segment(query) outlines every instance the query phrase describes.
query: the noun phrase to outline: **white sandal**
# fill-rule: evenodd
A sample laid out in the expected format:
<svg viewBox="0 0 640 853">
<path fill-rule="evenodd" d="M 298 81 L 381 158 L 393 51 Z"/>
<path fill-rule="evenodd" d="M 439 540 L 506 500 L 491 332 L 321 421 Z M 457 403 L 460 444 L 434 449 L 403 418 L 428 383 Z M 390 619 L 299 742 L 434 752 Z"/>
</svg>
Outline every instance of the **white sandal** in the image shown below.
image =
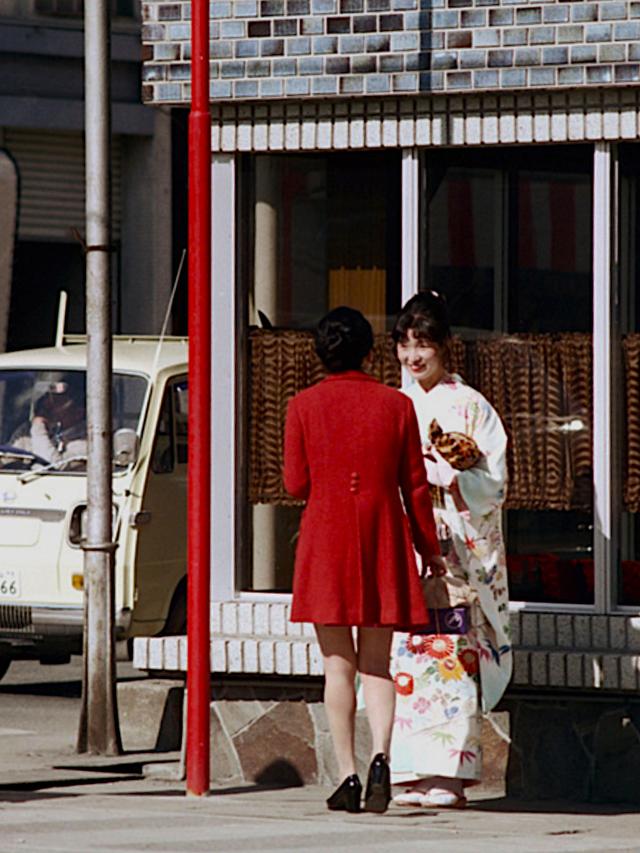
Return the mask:
<svg viewBox="0 0 640 853">
<path fill-rule="evenodd" d="M 427 792 L 420 794 L 419 805 L 424 808 L 459 809 L 464 809 L 467 804 L 467 800 L 464 796 L 443 788 L 433 788 Z"/>
<path fill-rule="evenodd" d="M 424 792 L 413 789 L 408 789 L 393 797 L 393 803 L 398 806 L 405 807 L 417 807 L 421 806 L 421 799 L 425 796 Z"/>
</svg>

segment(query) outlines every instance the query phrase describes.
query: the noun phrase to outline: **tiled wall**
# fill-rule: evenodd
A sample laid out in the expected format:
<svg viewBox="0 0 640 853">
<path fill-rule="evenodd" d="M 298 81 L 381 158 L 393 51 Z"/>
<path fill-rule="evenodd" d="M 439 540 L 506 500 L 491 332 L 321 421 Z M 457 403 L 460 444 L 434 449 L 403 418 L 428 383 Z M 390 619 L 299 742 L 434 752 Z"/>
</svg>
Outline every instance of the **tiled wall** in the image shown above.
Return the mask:
<svg viewBox="0 0 640 853">
<path fill-rule="evenodd" d="M 615 85 L 640 83 L 640 0 L 440 0 L 211 0 L 211 97 L 217 100 L 347 97 L 395 95 L 448 91 L 457 92 Z M 142 35 L 144 46 L 143 97 L 147 102 L 182 103 L 190 98 L 190 1 L 147 0 L 143 5 L 144 22 Z"/>
<path fill-rule="evenodd" d="M 513 686 L 523 688 L 589 689 L 598 692 L 637 692 L 640 688 L 640 617 L 623 615 L 609 616 L 516 611 L 511 614 L 511 627 L 515 650 Z M 251 675 L 312 676 L 322 675 L 322 662 L 312 626 L 288 622 L 289 605 L 284 603 L 226 602 L 211 604 L 211 670 L 215 674 L 228 673 Z M 186 670 L 187 650 L 185 637 L 137 638 L 134 645 L 134 665 L 140 669 L 182 672 Z"/>
</svg>

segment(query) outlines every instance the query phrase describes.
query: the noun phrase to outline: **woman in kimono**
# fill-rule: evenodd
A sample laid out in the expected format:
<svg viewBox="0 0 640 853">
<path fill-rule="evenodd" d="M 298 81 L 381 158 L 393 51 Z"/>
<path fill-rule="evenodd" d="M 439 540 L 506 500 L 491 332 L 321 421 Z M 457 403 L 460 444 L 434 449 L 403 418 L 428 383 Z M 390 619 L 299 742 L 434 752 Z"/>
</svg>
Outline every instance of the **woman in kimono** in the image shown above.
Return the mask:
<svg viewBox="0 0 640 853">
<path fill-rule="evenodd" d="M 314 623 L 323 660 L 325 677 L 325 705 L 342 782 L 327 802 L 328 809 L 356 812 L 361 808 L 361 783 L 356 773 L 354 749 L 355 675 L 359 673 L 367 704 L 373 747 L 364 800 L 365 811 L 385 812 L 391 795 L 388 755 L 394 716 L 395 692 L 389 671 L 390 649 L 394 630 L 415 630 L 426 624 L 427 617 L 414 554 L 416 549 L 426 564 L 443 571 L 414 408 L 404 395 L 369 376 L 361 369 L 373 345 L 372 327 L 360 312 L 343 306 L 335 309 L 319 322 L 315 348 L 329 375 L 322 381 L 296 395 L 289 403 L 285 431 L 284 484 L 290 494 L 306 501 L 296 553 L 291 621 Z M 357 628 L 355 643 L 352 628 Z"/>
<path fill-rule="evenodd" d="M 450 330 L 444 298 L 432 291 L 417 294 L 403 307 L 393 330 L 399 361 L 414 381 L 406 391 L 417 414 L 441 550 L 449 572 L 465 581 L 473 589 L 470 626 L 467 634 L 396 634 L 392 652 L 392 669 L 397 697 L 392 754 L 392 782 L 402 787 L 394 802 L 400 805 L 447 808 L 465 807 L 464 787 L 481 779 L 481 715 L 490 711 L 502 696 L 512 672 L 506 560 L 501 524 L 506 478 L 506 434 L 497 413 L 482 395 L 446 370 Z M 474 440 L 480 453 L 478 462 L 465 470 L 456 470 L 440 455 L 431 440 L 434 419 L 443 433 L 460 432 Z"/>
</svg>

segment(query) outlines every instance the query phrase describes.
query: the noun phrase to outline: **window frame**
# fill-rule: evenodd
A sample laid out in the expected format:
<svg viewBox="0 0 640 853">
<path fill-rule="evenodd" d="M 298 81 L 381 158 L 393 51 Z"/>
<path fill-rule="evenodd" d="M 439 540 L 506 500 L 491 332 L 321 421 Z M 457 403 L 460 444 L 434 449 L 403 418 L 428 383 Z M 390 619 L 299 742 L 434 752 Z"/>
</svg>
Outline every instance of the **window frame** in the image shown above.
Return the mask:
<svg viewBox="0 0 640 853">
<path fill-rule="evenodd" d="M 611 453 L 605 463 L 596 454 L 595 422 L 598 417 L 599 433 L 604 435 L 610 421 L 609 406 L 612 378 L 608 375 L 608 384 L 604 384 L 604 376 L 599 381 L 597 399 L 595 376 L 596 348 L 598 365 L 601 369 L 612 363 L 605 358 L 605 352 L 611 352 L 610 333 L 605 339 L 599 329 L 611 321 L 603 312 L 603 300 L 610 300 L 612 288 L 610 252 L 604 252 L 597 239 L 606 240 L 606 247 L 612 246 L 611 220 L 602 214 L 596 222 L 595 209 L 599 203 L 601 211 L 608 210 L 611 202 L 610 169 L 611 146 L 607 143 L 600 143 L 603 147 L 598 162 L 600 182 L 596 188 L 595 176 L 596 160 L 596 146 L 592 146 L 592 186 L 593 190 L 592 233 L 593 270 L 592 281 L 594 360 L 593 414 L 594 420 L 593 459 L 594 519 L 593 542 L 594 574 L 594 600 L 591 604 L 563 602 L 533 602 L 525 600 L 510 600 L 510 610 L 556 613 L 612 613 L 621 610 L 616 604 L 614 584 L 610 579 L 615 573 L 608 568 L 616 563 L 612 554 L 616 546 L 611 540 L 613 511 Z M 495 184 L 495 197 L 500 211 L 496 224 L 494 255 L 496 260 L 494 287 L 494 331 L 505 332 L 508 328 L 508 287 L 511 271 L 508 240 L 509 195 L 513 188 L 505 175 L 498 173 Z M 431 149 L 423 148 L 416 152 L 422 177 L 420 203 L 427 198 L 428 162 Z M 427 242 L 425 210 L 420 215 L 424 224 L 420 258 L 420 280 L 424 280 L 423 272 L 427 262 L 426 246 Z M 600 497 L 600 517 L 596 510 L 595 495 Z M 596 315 L 598 320 L 599 347 L 596 347 Z M 596 473 L 596 461 L 602 462 Z M 604 507 L 609 507 L 608 515 L 604 515 Z M 600 273 L 596 278 L 596 262 Z"/>
<path fill-rule="evenodd" d="M 246 382 L 246 332 L 242 307 L 245 295 L 236 272 L 238 239 L 236 216 L 237 155 L 215 154 L 212 158 L 212 173 L 216 187 L 212 204 L 213 286 L 212 411 L 217 412 L 213 431 L 212 536 L 216 565 L 221 567 L 212 586 L 212 601 L 289 602 L 291 593 L 241 592 L 245 548 L 242 533 L 246 518 L 241 470 L 245 470 L 243 389 Z M 598 142 L 593 145 L 593 200 L 592 223 L 593 277 L 592 281 L 594 368 L 593 390 L 594 554 L 594 601 L 593 605 L 510 601 L 510 611 L 526 611 L 604 614 L 637 612 L 637 608 L 617 604 L 617 594 L 620 553 L 620 466 L 615 463 L 621 439 L 621 419 L 613 407 L 618 366 L 615 351 L 621 336 L 616 307 L 619 297 L 617 240 L 619 199 L 617 172 L 617 148 L 615 143 Z M 429 148 L 410 147 L 401 149 L 401 207 L 402 211 L 401 250 L 401 294 L 403 302 L 418 291 L 423 249 L 420 237 L 420 205 L 425 193 L 423 160 L 429 156 Z M 504 324 L 504 309 L 496 319 Z M 495 190 L 504 194 L 504 187 Z"/>
</svg>

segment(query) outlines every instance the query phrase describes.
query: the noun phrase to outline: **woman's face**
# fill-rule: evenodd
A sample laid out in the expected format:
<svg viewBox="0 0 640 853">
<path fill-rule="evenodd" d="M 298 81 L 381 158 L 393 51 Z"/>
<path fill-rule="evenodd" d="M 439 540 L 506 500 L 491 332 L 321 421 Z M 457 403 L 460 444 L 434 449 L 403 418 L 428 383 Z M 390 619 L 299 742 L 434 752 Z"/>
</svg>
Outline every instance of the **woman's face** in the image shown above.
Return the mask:
<svg viewBox="0 0 640 853">
<path fill-rule="evenodd" d="M 423 338 L 418 337 L 413 329 L 409 329 L 406 337 L 397 342 L 397 355 L 401 364 L 416 381 L 423 385 L 429 387 L 439 380 L 445 371 L 442 354 L 442 348 L 438 345 Z"/>
</svg>

